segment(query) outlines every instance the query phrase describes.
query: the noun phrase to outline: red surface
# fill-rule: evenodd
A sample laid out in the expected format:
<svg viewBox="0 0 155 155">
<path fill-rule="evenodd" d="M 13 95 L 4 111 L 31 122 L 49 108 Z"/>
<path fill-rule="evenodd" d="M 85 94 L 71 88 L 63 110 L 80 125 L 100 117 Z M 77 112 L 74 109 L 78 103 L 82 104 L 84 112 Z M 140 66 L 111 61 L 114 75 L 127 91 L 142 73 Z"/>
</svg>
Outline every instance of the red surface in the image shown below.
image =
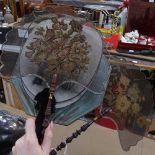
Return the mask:
<svg viewBox="0 0 155 155">
<path fill-rule="evenodd" d="M 101 126 L 116 130 L 120 130 L 124 129 L 124 125 L 125 123 L 123 121 L 119 120 L 117 120 L 114 112 L 112 111 L 111 111 L 105 116 L 107 117 L 102 118 L 97 120 L 96 123 L 97 124 Z M 96 114 L 98 114 L 100 110 L 98 107 L 96 110 Z"/>
<path fill-rule="evenodd" d="M 113 121 L 109 118 L 101 118 L 103 119 L 99 119 L 95 122 L 98 124 L 104 127 L 105 127 L 116 130 L 117 128 L 116 124 L 113 122 L 115 121 Z"/>
<path fill-rule="evenodd" d="M 109 43 L 111 43 L 113 48 L 116 49 L 117 49 L 119 40 L 120 39 L 120 35 L 118 34 L 111 34 L 113 35 L 109 38 L 104 38 L 103 41 Z"/>
<path fill-rule="evenodd" d="M 154 51 L 155 47 L 155 36 L 144 36 L 140 35 L 140 37 L 136 39 L 138 39 L 138 42 L 136 43 L 126 43 L 120 42 L 119 44 L 119 48 L 128 49 L 142 50 L 147 49 L 153 49 Z M 146 41 L 146 43 L 142 43 L 145 39 Z"/>
</svg>

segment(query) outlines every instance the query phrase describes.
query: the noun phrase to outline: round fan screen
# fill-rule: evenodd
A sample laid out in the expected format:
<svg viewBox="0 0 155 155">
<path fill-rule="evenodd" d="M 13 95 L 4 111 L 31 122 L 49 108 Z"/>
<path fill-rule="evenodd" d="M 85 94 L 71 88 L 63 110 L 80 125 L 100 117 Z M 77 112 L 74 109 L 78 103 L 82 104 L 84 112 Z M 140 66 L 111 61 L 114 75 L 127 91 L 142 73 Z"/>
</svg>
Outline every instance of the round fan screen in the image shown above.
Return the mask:
<svg viewBox="0 0 155 155">
<path fill-rule="evenodd" d="M 35 25 L 29 36 L 27 40 L 23 46 L 20 57 L 20 73 L 22 78 L 23 84 L 29 94 L 32 98 L 41 90 L 50 85 L 51 79 L 53 74 L 58 74 L 57 87 L 55 94 L 56 99 L 58 104 L 67 105 L 72 103 L 79 99 L 85 91 L 85 86 L 88 87 L 91 82 L 100 62 L 101 57 L 102 53 L 102 41 L 100 36 L 98 32 L 94 28 L 87 26 L 79 21 L 74 17 L 62 16 L 61 17 L 53 16 L 52 18 L 43 20 Z M 43 81 L 36 85 L 35 80 Z"/>
</svg>

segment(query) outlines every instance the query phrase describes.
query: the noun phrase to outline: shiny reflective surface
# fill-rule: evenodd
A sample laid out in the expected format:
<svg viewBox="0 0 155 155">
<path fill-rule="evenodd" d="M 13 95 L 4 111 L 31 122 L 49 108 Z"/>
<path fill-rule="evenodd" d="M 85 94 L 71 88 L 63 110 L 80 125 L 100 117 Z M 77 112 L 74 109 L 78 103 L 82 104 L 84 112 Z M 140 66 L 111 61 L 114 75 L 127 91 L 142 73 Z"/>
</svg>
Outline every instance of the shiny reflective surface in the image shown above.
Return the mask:
<svg viewBox="0 0 155 155">
<path fill-rule="evenodd" d="M 6 111 L 2 110 L 0 110 L 0 147 L 4 149 L 0 149 L 0 153 L 1 155 L 5 154 L 5 155 L 11 151 L 12 147 L 16 141 L 18 139 L 23 135 L 25 131 L 24 130 L 24 126 L 25 122 L 24 118 L 22 118 L 18 116 L 13 115 Z"/>
</svg>

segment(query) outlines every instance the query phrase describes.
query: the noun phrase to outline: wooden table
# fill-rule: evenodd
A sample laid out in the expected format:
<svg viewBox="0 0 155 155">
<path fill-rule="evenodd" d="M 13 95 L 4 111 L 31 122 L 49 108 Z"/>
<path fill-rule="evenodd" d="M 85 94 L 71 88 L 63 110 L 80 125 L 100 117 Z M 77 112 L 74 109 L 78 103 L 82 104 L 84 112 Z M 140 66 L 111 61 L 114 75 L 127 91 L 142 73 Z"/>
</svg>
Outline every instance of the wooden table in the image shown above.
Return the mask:
<svg viewBox="0 0 155 155">
<path fill-rule="evenodd" d="M 108 58 L 110 64 L 116 65 L 115 64 L 121 65 L 125 66 L 124 65 L 133 67 L 137 67 L 142 69 L 151 70 L 155 70 L 155 57 L 151 56 L 136 55 L 124 53 L 120 53 L 115 50 L 108 50 L 108 53 L 106 53 L 106 57 Z"/>
<path fill-rule="evenodd" d="M 102 127 L 94 123 L 87 131 L 88 132 L 83 133 L 75 140 L 70 144 L 68 146 L 68 152 L 67 150 L 68 155 L 72 155 L 70 154 L 77 155 L 110 155 L 144 155 L 148 154 L 149 155 L 153 155 L 155 150 L 154 145 L 155 145 L 155 141 L 151 140 L 147 138 L 143 138 L 143 140 L 139 141 L 137 145 L 132 147 L 131 147 L 130 151 L 126 152 L 122 150 L 119 140 L 118 133 L 117 131 Z M 52 146 L 55 147 L 63 140 L 65 140 L 66 137 L 71 135 L 71 133 L 78 129 L 79 129 L 80 126 L 84 124 L 84 122 L 82 121 L 77 121 L 71 125 L 66 127 L 66 126 L 55 125 L 54 128 L 54 137 Z M 7 110 L 14 114 L 17 114 L 25 118 L 30 117 L 24 113 L 25 112 L 10 107 L 1 103 L 0 104 L 0 110 Z M 61 155 L 62 155 L 64 150 L 62 150 Z"/>
</svg>

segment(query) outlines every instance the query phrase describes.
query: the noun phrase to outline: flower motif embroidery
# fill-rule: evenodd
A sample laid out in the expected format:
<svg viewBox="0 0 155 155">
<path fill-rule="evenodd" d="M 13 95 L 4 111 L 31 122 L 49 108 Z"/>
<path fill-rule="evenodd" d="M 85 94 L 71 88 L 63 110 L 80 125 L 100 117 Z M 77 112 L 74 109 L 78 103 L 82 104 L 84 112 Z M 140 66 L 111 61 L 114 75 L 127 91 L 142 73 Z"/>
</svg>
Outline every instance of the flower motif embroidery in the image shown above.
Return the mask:
<svg viewBox="0 0 155 155">
<path fill-rule="evenodd" d="M 104 99 L 104 103 L 108 106 L 112 106 L 113 107 L 113 111 L 115 115 L 116 119 L 118 119 L 120 123 L 121 122 L 125 122 L 125 127 L 128 129 L 132 129 L 137 132 L 136 130 L 137 130 L 140 128 L 144 128 L 148 127 L 150 122 L 148 121 L 147 117 L 144 112 L 146 110 L 142 109 L 146 107 L 143 106 L 143 104 L 146 100 L 146 96 L 141 90 L 141 86 L 142 82 L 132 79 L 132 74 L 128 70 L 124 70 L 122 69 L 120 73 L 120 70 L 113 70 L 115 71 L 111 76 L 107 91 L 106 92 Z M 135 78 L 136 75 L 135 74 L 133 78 Z"/>
<path fill-rule="evenodd" d="M 141 116 L 137 119 L 137 123 L 140 127 L 144 127 L 150 124 L 150 120 L 149 122 L 145 116 Z"/>
<path fill-rule="evenodd" d="M 130 83 L 130 79 L 125 76 L 126 75 L 121 74 L 120 81 L 120 83 L 126 87 L 127 88 L 128 87 Z"/>
<path fill-rule="evenodd" d="M 129 98 L 130 98 L 132 102 L 138 102 L 138 100 L 140 96 L 140 92 L 138 87 L 136 83 L 133 83 L 129 89 L 128 90 L 127 94 Z"/>
<path fill-rule="evenodd" d="M 40 68 L 45 68 L 42 72 L 48 78 L 52 74 L 59 74 L 61 78 L 62 77 L 66 77 L 70 79 L 76 79 L 78 76 L 82 71 L 84 72 L 88 70 L 89 58 L 88 53 L 89 55 L 89 48 L 92 47 L 88 44 L 87 39 L 83 33 L 82 32 L 82 26 L 83 25 L 78 22 L 73 20 L 66 24 L 64 20 L 59 19 L 56 17 L 52 17 L 51 22 L 51 27 L 39 27 L 35 30 L 32 42 L 26 46 L 26 50 L 27 50 L 25 54 L 27 58 L 28 58 L 33 62 L 39 65 Z"/>
<path fill-rule="evenodd" d="M 116 102 L 115 106 L 116 110 L 121 111 L 119 112 L 126 113 L 127 112 L 131 104 L 127 97 L 124 95 L 119 94 L 116 100 Z"/>
<path fill-rule="evenodd" d="M 135 103 L 133 105 L 132 103 L 131 109 L 134 114 L 136 114 L 140 112 L 140 108 L 139 104 Z"/>
<path fill-rule="evenodd" d="M 118 83 L 113 85 L 112 88 L 112 92 L 116 94 L 117 93 L 121 93 L 125 94 L 127 91 L 130 81 L 125 75 L 121 74 L 120 78 Z"/>
</svg>

